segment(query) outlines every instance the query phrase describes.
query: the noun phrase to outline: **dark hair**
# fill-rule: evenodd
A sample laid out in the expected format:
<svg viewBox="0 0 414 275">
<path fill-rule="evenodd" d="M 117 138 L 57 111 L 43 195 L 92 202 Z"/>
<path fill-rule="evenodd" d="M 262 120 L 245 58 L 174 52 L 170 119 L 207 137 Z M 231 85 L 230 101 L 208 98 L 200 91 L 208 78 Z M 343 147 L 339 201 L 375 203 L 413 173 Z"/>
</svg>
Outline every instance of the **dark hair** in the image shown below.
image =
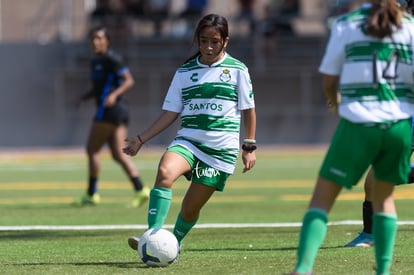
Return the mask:
<svg viewBox="0 0 414 275">
<path fill-rule="evenodd" d="M 193 39 L 193 46 L 196 42 L 198 46 L 199 44 L 199 40 L 202 30 L 208 27 L 214 27 L 221 35 L 222 41 L 223 41 L 229 36 L 228 27 L 228 23 L 225 17 L 215 14 L 209 14 L 205 16 L 198 22 L 196 29 L 195 30 L 195 31 Z M 191 60 L 193 59 L 200 54 L 200 53 L 199 49 L 195 54 L 188 58 L 184 63 L 186 63 Z"/>
<path fill-rule="evenodd" d="M 110 36 L 108 32 L 107 28 L 106 28 L 103 26 L 96 26 L 92 28 L 91 28 L 89 32 L 89 39 L 92 39 L 95 33 L 98 32 L 102 31 L 105 35 L 106 39 L 110 42 L 111 41 Z"/>
<path fill-rule="evenodd" d="M 401 19 L 403 12 L 398 4 L 396 0 L 371 0 L 372 7 L 371 8 L 370 13 L 363 26 L 365 32 L 370 35 L 381 39 L 388 36 L 391 36 L 393 32 L 395 27 L 401 28 L 402 24 L 402 20 Z"/>
<path fill-rule="evenodd" d="M 407 0 L 406 3 L 406 11 L 411 14 L 413 14 L 414 8 L 414 1 L 412 0 Z"/>
</svg>

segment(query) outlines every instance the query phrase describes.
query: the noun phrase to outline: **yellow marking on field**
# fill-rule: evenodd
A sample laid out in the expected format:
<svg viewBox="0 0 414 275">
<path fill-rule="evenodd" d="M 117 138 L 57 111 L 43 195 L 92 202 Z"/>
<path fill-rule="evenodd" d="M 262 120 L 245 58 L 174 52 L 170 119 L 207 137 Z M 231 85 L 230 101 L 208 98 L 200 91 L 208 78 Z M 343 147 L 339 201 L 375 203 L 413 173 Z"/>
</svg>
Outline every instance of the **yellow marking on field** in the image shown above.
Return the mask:
<svg viewBox="0 0 414 275">
<path fill-rule="evenodd" d="M 226 186 L 226 190 L 227 188 L 234 189 L 240 189 L 253 188 L 251 189 L 260 188 L 301 188 L 312 187 L 315 181 L 311 180 L 285 180 L 263 181 L 253 182 L 247 181 L 233 181 L 229 180 L 228 184 Z"/>
<path fill-rule="evenodd" d="M 29 198 L 4 198 L 0 199 L 0 205 L 30 204 L 45 204 L 62 203 L 69 204 L 74 202 L 78 198 L 70 197 L 31 197 Z M 234 202 L 253 202 L 262 201 L 266 198 L 262 196 L 222 196 L 218 197 L 211 197 L 210 202 L 217 202 L 221 203 Z M 101 204 L 110 203 L 127 203 L 133 199 L 132 195 L 131 197 L 101 197 Z M 172 200 L 173 203 L 182 203 L 182 197 L 176 196 Z"/>
<path fill-rule="evenodd" d="M 414 189 L 408 189 L 404 190 L 400 189 L 396 189 L 394 192 L 394 199 L 399 200 L 414 199 Z M 357 200 L 362 200 L 366 197 L 365 196 L 364 192 L 360 192 L 356 193 L 344 193 L 339 195 L 338 200 L 346 201 Z M 290 201 L 306 201 L 310 200 L 311 196 L 310 194 L 308 195 L 297 195 L 293 194 L 291 195 L 285 195 L 281 196 L 282 201 L 283 200 Z"/>
<path fill-rule="evenodd" d="M 65 203 L 70 204 L 74 202 L 74 201 L 79 198 L 75 197 L 30 197 L 26 198 L 6 198 L 0 199 L 0 204 L 5 204 L 9 205 L 18 204 L 38 204 Z M 107 197 L 101 198 L 101 203 L 106 203 L 125 202 L 132 201 L 133 197 L 133 196 L 129 197 Z"/>
<path fill-rule="evenodd" d="M 74 202 L 75 198 L 69 197 L 31 197 L 29 198 L 4 198 L 0 199 L 0 204 L 14 205 L 15 204 L 27 204 L 54 203 L 69 203 L 67 204 Z"/>
<path fill-rule="evenodd" d="M 208 201 L 215 202 L 255 202 L 262 201 L 266 199 L 264 196 L 256 196 L 253 195 L 249 196 L 227 196 L 213 197 Z M 181 199 L 178 201 L 181 202 Z"/>
<path fill-rule="evenodd" d="M 0 198 L 0 205 L 26 204 L 53 203 L 71 203 L 77 198 L 73 197 L 31 197 L 27 198 Z M 213 196 L 209 201 L 218 203 L 239 202 L 257 202 L 266 200 L 268 198 L 264 196 L 249 195 L 243 196 Z M 396 190 L 393 197 L 397 200 L 403 200 L 414 199 L 414 189 L 407 190 Z M 355 200 L 362 201 L 364 198 L 364 192 L 359 192 L 357 193 L 344 193 L 339 196 L 337 200 L 348 201 Z M 306 201 L 310 200 L 310 195 L 301 195 L 292 194 L 288 195 L 284 195 L 276 199 L 287 201 Z M 132 194 L 131 197 L 102 197 L 102 203 L 112 203 L 127 202 L 133 199 Z M 172 202 L 175 203 L 181 203 L 183 197 L 179 196 L 174 196 Z"/>
<path fill-rule="evenodd" d="M 74 190 L 85 189 L 88 183 L 84 182 L 8 182 L 6 183 L 0 183 L 0 190 Z M 255 189 L 260 188 L 264 189 L 269 188 L 304 188 L 313 186 L 313 181 L 305 180 L 287 180 L 283 181 L 261 181 L 257 182 L 243 181 L 229 181 L 225 189 Z M 103 181 L 99 183 L 99 189 L 113 189 L 122 190 L 131 189 L 131 184 L 127 181 Z M 176 182 L 173 188 L 176 189 L 186 189 L 188 186 L 188 182 L 184 181 Z"/>
<path fill-rule="evenodd" d="M 0 150 L 0 164 L 10 164 L 10 162 L 17 163 L 34 163 L 42 161 L 69 160 L 84 161 L 86 164 L 87 158 L 86 153 L 84 147 L 79 147 L 75 148 L 58 148 L 60 149 L 52 148 L 20 150 Z M 152 158 L 161 156 L 165 149 L 164 147 L 150 146 L 146 148 L 145 152 L 140 153 L 140 158 Z M 108 148 L 103 148 L 100 154 L 101 160 L 112 160 L 112 158 Z"/>
<path fill-rule="evenodd" d="M 309 201 L 314 184 L 314 180 L 284 180 L 272 181 L 229 181 L 226 190 L 233 189 L 237 190 L 246 189 L 252 189 L 252 194 L 243 196 L 224 196 L 220 192 L 220 195 L 211 197 L 211 202 L 254 202 L 263 201 L 269 199 L 266 195 L 253 195 L 255 189 L 292 189 L 292 193 L 272 198 L 273 199 L 288 201 Z M 85 182 L 10 182 L 6 183 L 0 183 L 0 190 L 6 190 L 10 191 L 17 190 L 77 190 L 84 191 L 87 185 Z M 27 197 L 25 198 L 0 198 L 0 204 L 26 204 L 49 203 L 72 203 L 77 198 L 71 197 Z M 99 188 L 105 190 L 131 190 L 131 197 L 103 197 L 101 202 L 105 203 L 128 202 L 133 199 L 132 187 L 128 181 L 106 181 L 100 182 Z M 394 196 L 396 200 L 414 199 L 414 184 L 395 188 Z M 364 192 L 352 192 L 344 190 L 338 198 L 338 200 L 347 201 L 355 200 L 362 201 L 364 198 Z M 180 180 L 174 185 L 173 189 L 178 190 L 188 189 L 189 182 L 184 180 Z M 309 188 L 309 194 L 304 195 L 294 194 L 298 188 Z M 178 196 L 173 196 L 173 203 L 181 203 L 182 197 Z"/>
<path fill-rule="evenodd" d="M 31 183 L 23 182 L 15 182 L 13 183 L 0 183 L 0 190 L 76 190 L 85 189 L 88 184 L 85 182 L 46 182 L 48 183 L 42 182 L 29 182 Z M 131 184 L 127 181 L 123 182 L 103 182 L 99 183 L 99 189 L 132 189 Z"/>
<path fill-rule="evenodd" d="M 42 161 L 76 160 L 76 161 L 81 160 L 85 160 L 86 163 L 86 158 L 76 153 L 64 152 L 66 153 L 44 154 L 23 154 L 16 153 L 2 154 L 0 157 L 0 164 L 7 164 L 14 163 L 12 164 L 31 163 L 38 163 Z M 110 156 L 103 155 L 105 159 L 110 159 Z"/>
</svg>

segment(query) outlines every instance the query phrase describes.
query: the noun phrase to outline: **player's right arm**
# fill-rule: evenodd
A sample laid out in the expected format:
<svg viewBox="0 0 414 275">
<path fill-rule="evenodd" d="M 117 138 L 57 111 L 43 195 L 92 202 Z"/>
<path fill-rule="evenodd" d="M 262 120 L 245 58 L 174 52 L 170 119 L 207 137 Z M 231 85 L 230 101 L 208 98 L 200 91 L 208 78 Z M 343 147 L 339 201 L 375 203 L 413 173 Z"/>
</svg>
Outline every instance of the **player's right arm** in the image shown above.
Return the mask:
<svg viewBox="0 0 414 275">
<path fill-rule="evenodd" d="M 79 108 L 80 104 L 84 101 L 88 100 L 94 97 L 94 89 L 90 89 L 89 91 L 85 93 L 81 96 L 78 99 L 76 103 L 76 107 Z"/>
<path fill-rule="evenodd" d="M 125 148 L 122 149 L 124 153 L 131 156 L 135 156 L 138 152 L 142 146 L 142 145 L 156 136 L 171 125 L 177 118 L 179 114 L 175 112 L 164 110 L 160 116 L 152 123 L 152 125 L 139 135 L 126 139 L 127 144 Z"/>
</svg>

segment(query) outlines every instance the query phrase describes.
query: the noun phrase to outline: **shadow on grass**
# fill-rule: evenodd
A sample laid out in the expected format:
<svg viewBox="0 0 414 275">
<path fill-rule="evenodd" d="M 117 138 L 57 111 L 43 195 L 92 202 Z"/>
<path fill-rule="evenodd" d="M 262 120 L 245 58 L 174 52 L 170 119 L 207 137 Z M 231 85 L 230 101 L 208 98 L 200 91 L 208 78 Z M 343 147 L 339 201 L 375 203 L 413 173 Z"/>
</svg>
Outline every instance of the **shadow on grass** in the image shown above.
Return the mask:
<svg viewBox="0 0 414 275">
<path fill-rule="evenodd" d="M 46 266 L 44 267 L 51 266 L 88 266 L 105 267 L 120 268 L 127 269 L 136 268 L 149 269 L 154 267 L 149 267 L 143 263 L 137 262 L 43 262 L 45 263 L 40 262 L 36 262 L 34 263 L 24 263 L 12 264 L 8 264 L 6 265 L 13 266 L 19 266 L 34 267 L 38 266 L 41 267 Z"/>
<path fill-rule="evenodd" d="M 19 240 L 26 239 L 24 240 L 33 239 L 44 239 L 48 240 L 53 239 L 72 238 L 87 237 L 93 237 L 117 235 L 120 233 L 118 232 L 107 230 L 97 231 L 93 230 L 89 231 L 81 231 L 83 230 L 75 231 L 77 230 L 71 231 L 32 231 L 4 231 L 0 232 L 0 238 L 3 240 Z"/>
<path fill-rule="evenodd" d="M 230 248 L 226 247 L 228 248 L 218 248 L 198 249 L 193 249 L 191 248 L 187 249 L 183 249 L 184 253 L 187 252 L 208 252 L 227 251 L 242 251 L 246 252 L 250 251 L 254 252 L 269 251 L 293 251 L 297 250 L 297 247 L 284 247 L 264 248 Z M 349 247 L 339 246 L 324 246 L 320 248 L 321 250 L 330 249 L 349 249 Z"/>
<path fill-rule="evenodd" d="M 187 252 L 208 252 L 227 251 L 244 251 L 242 252 L 250 251 L 254 252 L 265 251 L 289 251 L 298 249 L 296 247 L 276 248 L 230 248 L 226 247 L 228 248 L 218 248 L 198 249 L 183 249 L 184 253 Z"/>
</svg>

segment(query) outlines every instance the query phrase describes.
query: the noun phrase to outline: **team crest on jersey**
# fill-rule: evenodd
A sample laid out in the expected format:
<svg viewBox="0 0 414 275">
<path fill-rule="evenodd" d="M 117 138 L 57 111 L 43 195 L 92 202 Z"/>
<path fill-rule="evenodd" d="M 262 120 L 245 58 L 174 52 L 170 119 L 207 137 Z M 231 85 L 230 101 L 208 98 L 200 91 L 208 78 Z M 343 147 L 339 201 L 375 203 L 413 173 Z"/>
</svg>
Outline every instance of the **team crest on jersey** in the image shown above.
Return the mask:
<svg viewBox="0 0 414 275">
<path fill-rule="evenodd" d="M 224 69 L 222 73 L 220 75 L 220 80 L 223 82 L 228 82 L 232 79 L 231 78 L 230 70 L 226 69 Z"/>
</svg>

